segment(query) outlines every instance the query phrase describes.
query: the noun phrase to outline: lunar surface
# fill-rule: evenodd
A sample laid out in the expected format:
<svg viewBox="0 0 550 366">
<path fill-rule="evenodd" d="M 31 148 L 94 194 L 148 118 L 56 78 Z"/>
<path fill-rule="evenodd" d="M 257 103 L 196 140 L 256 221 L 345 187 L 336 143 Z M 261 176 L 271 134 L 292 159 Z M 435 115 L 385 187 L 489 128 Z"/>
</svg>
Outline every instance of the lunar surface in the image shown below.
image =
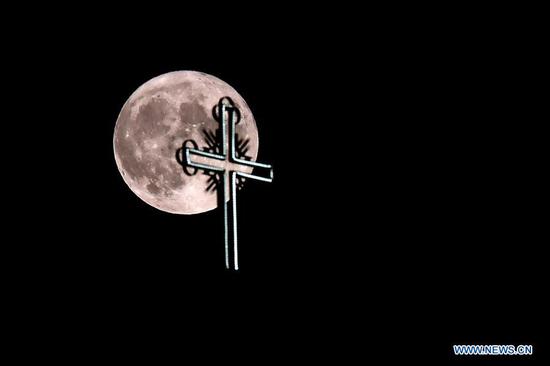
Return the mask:
<svg viewBox="0 0 550 366">
<path fill-rule="evenodd" d="M 114 153 L 117 166 L 126 184 L 138 197 L 148 204 L 162 211 L 179 214 L 195 214 L 217 208 L 217 196 L 216 189 L 212 189 L 212 177 L 199 170 L 194 175 L 186 174 L 176 158 L 177 153 L 186 140 L 193 140 L 199 149 L 213 149 L 215 132 L 220 128 L 219 122 L 214 119 L 212 111 L 222 97 L 230 97 L 241 113 L 241 120 L 236 126 L 236 131 L 239 141 L 246 142 L 246 159 L 256 161 L 258 151 L 258 134 L 256 124 L 252 113 L 244 100 L 230 85 L 215 77 L 204 73 L 192 71 L 179 71 L 161 75 L 148 81 L 137 89 L 125 103 L 117 119 L 114 135 Z M 247 167 L 241 170 L 250 173 L 253 168 Z M 200 162 L 199 157 L 193 161 Z"/>
</svg>

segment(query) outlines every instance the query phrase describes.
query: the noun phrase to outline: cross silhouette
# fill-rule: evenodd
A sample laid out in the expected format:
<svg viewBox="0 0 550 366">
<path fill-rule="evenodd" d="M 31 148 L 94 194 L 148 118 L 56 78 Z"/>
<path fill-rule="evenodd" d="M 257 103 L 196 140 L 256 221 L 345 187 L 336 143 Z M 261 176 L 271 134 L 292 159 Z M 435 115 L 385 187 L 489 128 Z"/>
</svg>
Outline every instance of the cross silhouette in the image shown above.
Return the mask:
<svg viewBox="0 0 550 366">
<path fill-rule="evenodd" d="M 271 165 L 259 163 L 238 158 L 236 152 L 236 134 L 235 127 L 240 119 L 240 112 L 229 97 L 222 97 L 213 110 L 214 118 L 220 122 L 222 139 L 221 148 L 221 154 L 212 153 L 195 148 L 185 147 L 185 163 L 189 166 L 222 175 L 221 183 L 224 214 L 225 260 L 227 270 L 232 265 L 234 270 L 238 270 L 237 207 L 237 176 L 268 182 L 272 182 L 273 176 L 273 170 Z M 252 174 L 244 172 L 243 167 L 260 168 L 262 172 L 267 172 L 266 176 Z M 200 156 L 204 158 L 208 158 L 207 163 L 200 163 L 192 160 L 192 156 Z"/>
</svg>

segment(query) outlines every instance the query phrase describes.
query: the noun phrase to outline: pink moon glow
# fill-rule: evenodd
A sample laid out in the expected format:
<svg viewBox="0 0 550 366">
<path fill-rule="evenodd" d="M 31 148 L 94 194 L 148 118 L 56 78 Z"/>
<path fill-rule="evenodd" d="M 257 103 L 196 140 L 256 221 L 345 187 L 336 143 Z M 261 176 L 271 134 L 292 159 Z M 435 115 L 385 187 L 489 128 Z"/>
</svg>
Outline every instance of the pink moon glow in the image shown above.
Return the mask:
<svg viewBox="0 0 550 366">
<path fill-rule="evenodd" d="M 255 162 L 258 151 L 258 134 L 256 124 L 252 113 L 244 100 L 230 85 L 215 77 L 204 73 L 192 71 L 178 71 L 161 75 L 150 80 L 139 87 L 125 103 L 118 117 L 113 138 L 115 159 L 118 169 L 127 185 L 141 200 L 162 211 L 179 214 L 195 214 L 211 210 L 217 207 L 217 195 L 215 191 L 206 191 L 208 176 L 200 172 L 191 176 L 184 174 L 182 167 L 176 160 L 176 151 L 181 148 L 184 141 L 191 139 L 195 141 L 200 149 L 208 145 L 203 131 L 215 131 L 220 125 L 212 116 L 212 109 L 222 97 L 229 96 L 241 112 L 241 120 L 236 127 L 236 133 L 241 137 L 249 140 L 247 155 Z"/>
</svg>

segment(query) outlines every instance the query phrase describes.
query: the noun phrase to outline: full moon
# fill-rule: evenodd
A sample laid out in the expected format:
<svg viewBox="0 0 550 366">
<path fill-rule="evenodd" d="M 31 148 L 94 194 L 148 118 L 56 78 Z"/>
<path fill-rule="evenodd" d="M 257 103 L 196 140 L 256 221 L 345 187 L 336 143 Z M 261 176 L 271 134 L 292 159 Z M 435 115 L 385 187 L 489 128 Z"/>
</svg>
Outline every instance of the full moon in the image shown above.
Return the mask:
<svg viewBox="0 0 550 366">
<path fill-rule="evenodd" d="M 236 134 L 247 160 L 255 161 L 258 153 L 258 134 L 255 120 L 250 109 L 242 97 L 229 85 L 216 77 L 196 71 L 177 71 L 158 76 L 141 85 L 129 98 L 124 105 L 117 119 L 113 139 L 115 160 L 119 171 L 128 187 L 144 202 L 162 211 L 178 214 L 196 214 L 217 208 L 217 198 L 216 189 L 212 189 L 213 177 L 200 171 L 187 174 L 177 159 L 178 150 L 191 139 L 199 149 L 214 149 L 216 132 L 220 127 L 219 122 L 215 120 L 212 111 L 222 97 L 229 97 L 240 112 L 241 120 L 236 126 Z"/>
</svg>

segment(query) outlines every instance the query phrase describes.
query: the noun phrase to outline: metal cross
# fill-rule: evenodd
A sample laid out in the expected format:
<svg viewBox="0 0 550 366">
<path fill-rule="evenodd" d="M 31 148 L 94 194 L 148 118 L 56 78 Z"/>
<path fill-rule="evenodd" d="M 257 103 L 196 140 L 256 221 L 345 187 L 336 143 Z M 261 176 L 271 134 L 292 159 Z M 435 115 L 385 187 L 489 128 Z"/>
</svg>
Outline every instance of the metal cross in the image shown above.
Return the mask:
<svg viewBox="0 0 550 366">
<path fill-rule="evenodd" d="M 185 147 L 185 163 L 189 166 L 217 173 L 222 175 L 221 183 L 223 191 L 224 227 L 225 245 L 225 263 L 228 270 L 232 264 L 234 270 L 238 270 L 237 208 L 236 196 L 237 188 L 237 176 L 268 182 L 272 182 L 273 176 L 273 170 L 271 165 L 259 163 L 238 158 L 236 152 L 236 125 L 240 117 L 240 113 L 229 97 L 223 97 L 214 108 L 214 114 L 221 124 L 222 146 L 222 154 L 217 154 L 193 148 Z M 239 170 L 246 167 L 260 168 L 268 173 L 268 177 L 247 173 L 241 170 Z M 191 156 L 199 156 L 211 159 L 211 164 L 205 164 L 192 161 Z M 223 164 L 215 164 L 216 161 L 223 161 Z M 226 153 L 229 145 L 229 154 Z M 231 202 L 228 208 L 228 201 Z"/>
</svg>

